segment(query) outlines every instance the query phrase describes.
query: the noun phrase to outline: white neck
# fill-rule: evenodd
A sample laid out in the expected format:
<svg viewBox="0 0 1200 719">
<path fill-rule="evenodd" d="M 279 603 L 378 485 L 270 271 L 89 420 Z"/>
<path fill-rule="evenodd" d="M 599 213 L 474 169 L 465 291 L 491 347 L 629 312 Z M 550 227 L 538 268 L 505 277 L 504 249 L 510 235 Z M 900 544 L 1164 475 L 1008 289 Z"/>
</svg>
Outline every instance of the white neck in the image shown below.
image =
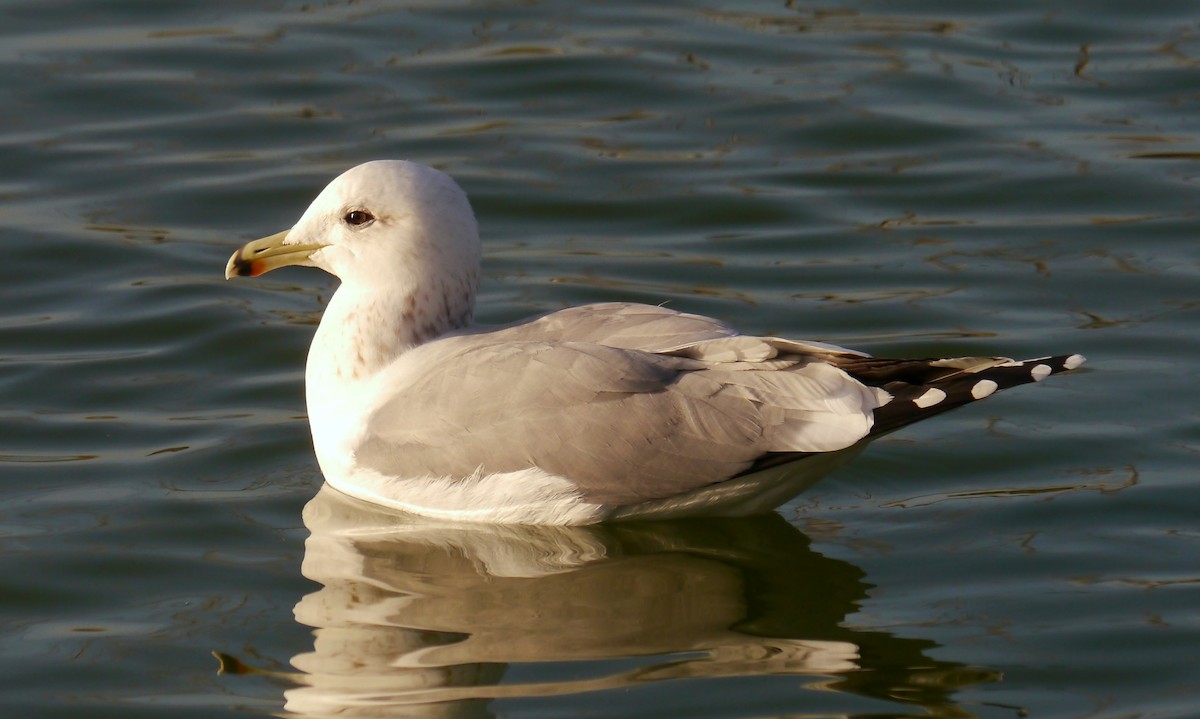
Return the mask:
<svg viewBox="0 0 1200 719">
<path fill-rule="evenodd" d="M 327 437 L 335 446 L 317 447 L 318 459 L 342 452 L 341 442 L 353 428 L 320 426 L 346 416 L 344 410 L 347 403 L 360 398 L 359 388 L 409 349 L 471 323 L 474 287 L 458 292 L 439 291 L 433 288 L 401 289 L 368 287 L 364 289 L 344 284 L 335 293 L 323 315 L 309 351 L 305 377 L 308 411 L 314 437 Z"/>
</svg>

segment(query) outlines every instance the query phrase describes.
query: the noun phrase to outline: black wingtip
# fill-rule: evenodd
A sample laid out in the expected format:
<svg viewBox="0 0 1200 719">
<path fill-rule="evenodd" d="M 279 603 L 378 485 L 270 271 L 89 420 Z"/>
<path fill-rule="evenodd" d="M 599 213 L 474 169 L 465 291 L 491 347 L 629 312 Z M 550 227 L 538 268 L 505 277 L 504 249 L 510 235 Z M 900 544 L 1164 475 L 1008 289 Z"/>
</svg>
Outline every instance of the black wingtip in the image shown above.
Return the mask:
<svg viewBox="0 0 1200 719">
<path fill-rule="evenodd" d="M 874 410 L 874 424 L 870 434 L 877 436 L 935 415 L 985 398 L 997 392 L 1017 386 L 1040 381 L 1049 376 L 1077 369 L 1087 361 L 1079 353 L 1017 361 L 1007 361 L 975 371 L 957 371 L 927 383 L 914 384 L 903 381 L 886 382 L 880 385 L 892 395 L 892 400 Z"/>
</svg>

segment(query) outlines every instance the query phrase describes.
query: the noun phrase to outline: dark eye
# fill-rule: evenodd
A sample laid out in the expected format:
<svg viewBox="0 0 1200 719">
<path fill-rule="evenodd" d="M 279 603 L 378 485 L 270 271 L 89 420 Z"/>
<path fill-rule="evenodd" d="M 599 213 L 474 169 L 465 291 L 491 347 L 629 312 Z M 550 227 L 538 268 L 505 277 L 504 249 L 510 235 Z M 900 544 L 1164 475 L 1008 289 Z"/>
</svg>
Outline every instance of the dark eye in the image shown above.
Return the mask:
<svg viewBox="0 0 1200 719">
<path fill-rule="evenodd" d="M 344 221 L 351 226 L 360 226 L 369 223 L 376 218 L 370 213 L 363 210 L 351 210 L 344 217 Z"/>
</svg>

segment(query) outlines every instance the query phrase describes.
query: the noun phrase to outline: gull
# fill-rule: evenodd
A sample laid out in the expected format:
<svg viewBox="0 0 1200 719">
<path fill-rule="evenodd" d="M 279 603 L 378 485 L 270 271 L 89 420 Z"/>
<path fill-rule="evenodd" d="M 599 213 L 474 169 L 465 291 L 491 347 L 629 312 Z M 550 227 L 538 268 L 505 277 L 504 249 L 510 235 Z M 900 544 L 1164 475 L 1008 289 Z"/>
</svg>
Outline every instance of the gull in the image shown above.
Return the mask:
<svg viewBox="0 0 1200 719">
<path fill-rule="evenodd" d="M 409 161 L 379 160 L 348 169 L 321 192 L 291 229 L 245 244 L 228 261 L 225 276 L 254 276 L 293 265 L 320 268 L 341 280 L 323 315 L 308 353 L 305 376 L 307 409 L 316 457 L 329 486 L 345 494 L 391 509 L 456 522 L 579 525 L 611 520 L 709 515 L 737 516 L 772 511 L 878 436 L 1006 389 L 1079 367 L 1085 359 L 1076 354 L 1017 361 L 1002 356 L 887 360 L 822 342 L 744 335 L 719 320 L 658 306 L 611 302 L 570 307 L 499 327 L 472 322 L 482 254 L 476 219 L 465 193 L 446 173 Z"/>
</svg>

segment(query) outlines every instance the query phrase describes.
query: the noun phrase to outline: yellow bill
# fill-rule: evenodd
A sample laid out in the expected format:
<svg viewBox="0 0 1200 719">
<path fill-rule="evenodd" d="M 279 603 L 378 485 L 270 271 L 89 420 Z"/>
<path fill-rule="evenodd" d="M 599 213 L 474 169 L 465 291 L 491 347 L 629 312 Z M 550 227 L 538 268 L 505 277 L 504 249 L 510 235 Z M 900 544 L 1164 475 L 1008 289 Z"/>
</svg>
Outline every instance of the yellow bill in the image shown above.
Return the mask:
<svg viewBox="0 0 1200 719">
<path fill-rule="evenodd" d="M 284 231 L 267 237 L 249 242 L 234 253 L 229 260 L 225 272 L 226 279 L 236 276 L 245 276 L 256 277 L 275 269 L 286 266 L 315 266 L 310 258 L 312 254 L 326 245 L 318 244 L 283 244 L 290 231 Z"/>
</svg>

